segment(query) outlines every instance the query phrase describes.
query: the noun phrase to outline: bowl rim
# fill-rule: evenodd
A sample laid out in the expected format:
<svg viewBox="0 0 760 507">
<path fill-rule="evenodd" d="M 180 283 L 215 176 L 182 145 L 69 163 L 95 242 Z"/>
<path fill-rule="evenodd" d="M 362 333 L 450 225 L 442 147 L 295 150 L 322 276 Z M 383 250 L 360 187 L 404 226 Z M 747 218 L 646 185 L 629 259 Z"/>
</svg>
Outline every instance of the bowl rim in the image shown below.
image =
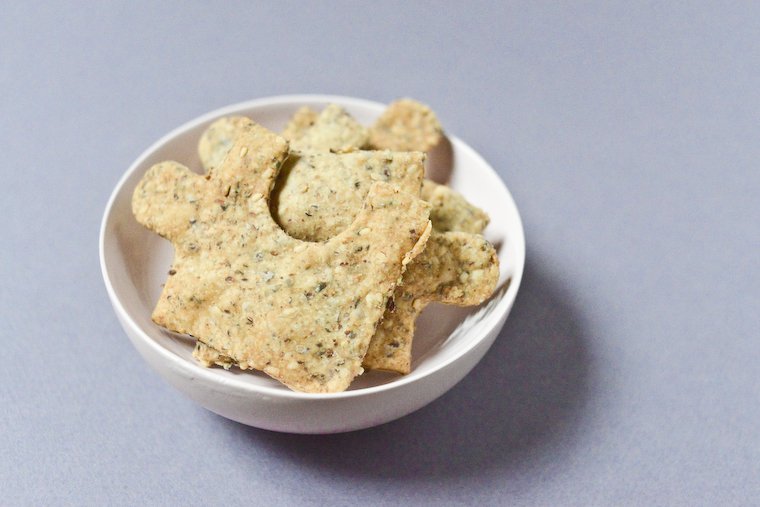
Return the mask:
<svg viewBox="0 0 760 507">
<path fill-rule="evenodd" d="M 385 383 L 369 387 L 333 393 L 307 393 L 274 387 L 251 384 L 235 378 L 225 378 L 214 373 L 212 369 L 188 361 L 162 346 L 145 332 L 125 309 L 116 293 L 109 275 L 105 251 L 107 227 L 116 201 L 126 183 L 143 163 L 159 148 L 185 132 L 220 117 L 233 114 L 240 114 L 241 110 L 275 105 L 334 102 L 344 106 L 382 110 L 386 104 L 361 98 L 324 94 L 294 94 L 264 97 L 232 104 L 211 111 L 196 117 L 173 129 L 153 143 L 139 155 L 119 179 L 108 200 L 101 222 L 99 237 L 99 255 L 101 271 L 109 298 L 120 320 L 134 331 L 133 339 L 138 338 L 167 361 L 175 365 L 187 375 L 250 394 L 276 397 L 293 400 L 333 400 L 359 397 L 398 389 L 439 372 L 468 354 L 500 324 L 501 318 L 493 318 L 486 327 L 478 332 L 479 336 L 468 343 L 457 353 L 437 364 L 424 374 L 412 372 Z M 459 138 L 446 133 L 451 143 L 475 159 L 486 168 L 491 179 L 497 181 L 508 200 L 506 204 L 515 210 L 518 237 L 509 239 L 516 244 L 519 262 L 515 264 L 509 285 L 494 309 L 494 314 L 504 316 L 510 309 L 515 299 L 523 277 L 525 261 L 525 239 L 521 216 L 512 196 L 503 180 L 488 162 L 470 146 Z"/>
</svg>

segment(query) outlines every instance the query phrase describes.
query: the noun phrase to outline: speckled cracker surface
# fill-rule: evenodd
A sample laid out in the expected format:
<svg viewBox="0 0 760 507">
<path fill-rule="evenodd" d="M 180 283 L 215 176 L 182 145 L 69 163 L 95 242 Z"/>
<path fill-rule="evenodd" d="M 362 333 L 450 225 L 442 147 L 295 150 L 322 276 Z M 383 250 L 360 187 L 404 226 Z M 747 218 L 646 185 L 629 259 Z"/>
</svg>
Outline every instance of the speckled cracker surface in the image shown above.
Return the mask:
<svg viewBox="0 0 760 507">
<path fill-rule="evenodd" d="M 303 106 L 296 111 L 287 124 L 281 135 L 288 140 L 291 141 L 295 140 L 303 136 L 307 129 L 311 127 L 316 121 L 319 114 L 307 106 Z"/>
<path fill-rule="evenodd" d="M 381 369 L 405 374 L 410 372 L 416 319 L 425 307 L 432 302 L 463 306 L 477 305 L 483 302 L 493 293 L 499 277 L 499 263 L 494 247 L 480 235 L 490 219 L 486 213 L 470 203 L 461 194 L 445 186 L 425 179 L 422 189 L 422 198 L 431 203 L 431 221 L 434 230 L 423 253 L 411 263 L 393 297 L 393 302 L 384 315 L 383 320 L 372 340 L 363 364 L 367 369 Z"/>
<path fill-rule="evenodd" d="M 428 204 L 384 182 L 374 182 L 357 216 L 347 229 L 324 243 L 307 243 L 286 235 L 269 213 L 268 198 L 277 174 L 288 153 L 288 142 L 254 123 L 241 131 L 225 160 L 204 178 L 177 164 L 158 164 L 148 171 L 133 194 L 133 211 L 137 220 L 173 242 L 176 254 L 169 275 L 152 317 L 155 322 L 171 330 L 191 335 L 244 368 L 260 369 L 294 389 L 309 392 L 334 392 L 346 389 L 354 377 L 362 372 L 361 361 L 406 263 L 423 248 L 430 230 Z"/>
<path fill-rule="evenodd" d="M 442 127 L 435 114 L 428 106 L 410 99 L 400 99 L 390 104 L 369 130 L 369 145 L 375 149 L 387 149 L 399 151 L 406 151 L 410 150 L 427 151 L 439 143 L 443 134 Z"/>
<path fill-rule="evenodd" d="M 421 195 L 423 199 L 431 204 L 431 211 L 430 216 L 434 229 L 441 232 L 452 231 L 459 231 L 480 234 L 485 228 L 489 221 L 489 217 L 484 211 L 468 202 L 463 196 L 449 187 L 438 184 L 430 180 L 424 180 Z"/>
<path fill-rule="evenodd" d="M 479 235 L 488 223 L 488 215 L 449 187 L 425 179 L 422 188 L 422 198 L 432 204 L 430 217 L 434 229 L 439 232 L 459 231 L 470 235 L 455 234 L 451 236 L 435 234 L 430 239 L 431 250 L 412 262 L 394 296 L 393 310 L 386 311 L 381 325 L 372 340 L 363 366 L 408 374 L 410 368 L 415 319 L 428 303 L 435 301 L 463 306 L 482 303 L 491 294 L 498 278 L 498 262 L 493 247 Z M 324 240 L 340 232 L 354 217 L 358 208 L 356 202 L 364 197 L 364 191 L 356 192 L 345 183 L 360 181 L 358 189 L 365 188 L 362 177 L 378 178 L 382 171 L 360 171 L 362 164 L 340 162 L 353 160 L 345 155 L 330 154 L 315 158 L 298 158 L 298 153 L 283 168 L 283 175 L 277 184 L 275 208 L 279 222 L 288 233 L 305 240 Z M 441 130 L 435 115 L 425 106 L 412 100 L 403 100 L 392 104 L 376 124 L 387 131 L 376 139 L 388 146 L 404 146 L 422 150 L 428 149 L 440 140 Z M 311 130 L 330 132 L 329 121 L 317 122 L 317 113 L 307 108 L 301 108 L 286 127 L 294 138 L 302 137 Z M 216 364 L 228 368 L 231 363 L 228 357 L 200 343 L 194 352 L 197 359 L 207 365 Z M 392 170 L 390 180 L 410 192 L 419 185 L 417 177 L 404 179 L 403 172 Z M 317 134 L 312 136 L 312 149 L 327 151 L 336 148 L 332 140 L 335 136 Z M 439 246 L 450 240 L 457 248 L 449 252 Z M 399 162 L 408 162 L 403 152 L 393 154 Z M 346 131 L 355 129 L 356 122 L 343 122 Z M 467 275 L 472 269 L 483 274 L 472 279 Z M 338 113 L 334 112 L 324 117 L 335 117 Z M 414 267 L 423 262 L 427 268 Z M 216 143 L 222 150 L 224 143 Z"/>
<path fill-rule="evenodd" d="M 275 218 L 287 233 L 297 238 L 310 241 L 325 241 L 346 228 L 354 218 L 372 183 L 379 181 L 394 184 L 401 190 L 410 194 L 419 195 L 423 177 L 425 154 L 417 152 L 357 151 L 349 153 L 311 152 L 293 153 L 284 167 L 275 189 L 273 204 Z"/>
<path fill-rule="evenodd" d="M 332 121 L 347 115 L 341 108 L 337 112 L 329 105 L 313 125 L 308 128 L 309 132 L 325 130 L 327 135 L 313 134 L 307 151 L 293 151 L 284 164 L 272 196 L 272 208 L 276 220 L 286 232 L 296 238 L 311 241 L 325 241 L 346 228 L 355 217 L 371 184 L 376 181 L 390 182 L 409 194 L 419 195 L 424 172 L 425 154 L 417 152 L 365 151 L 354 151 L 347 153 L 334 153 L 330 151 L 338 140 L 329 134 L 335 130 L 332 123 L 339 123 L 338 132 L 348 125 L 347 130 L 354 131 L 352 124 L 359 126 L 351 117 L 349 123 L 341 119 Z M 219 119 L 202 135 L 199 150 L 202 164 L 206 170 L 211 170 L 226 154 L 236 131 L 246 124 L 239 116 Z M 305 116 L 307 112 L 300 110 L 297 115 Z M 294 119 L 291 123 L 302 123 Z M 200 149 L 206 147 L 214 149 Z"/>
<path fill-rule="evenodd" d="M 403 277 L 403 283 L 396 288 L 392 301 L 372 339 L 363 363 L 366 368 L 408 373 L 411 367 L 412 345 L 417 317 L 428 304 L 434 301 L 452 305 L 467 306 L 481 303 L 493 293 L 499 276 L 499 263 L 493 246 L 481 236 L 463 232 L 449 232 L 441 233 L 433 231 L 424 250 L 409 266 Z"/>
<path fill-rule="evenodd" d="M 318 114 L 312 125 L 301 130 L 293 138 L 291 146 L 295 150 L 331 150 L 337 152 L 352 151 L 366 146 L 369 136 L 367 129 L 360 124 L 341 107 L 334 104 L 330 104 Z M 307 114 L 305 111 L 301 113 L 305 118 Z M 291 122 L 296 121 L 295 117 Z"/>
<path fill-rule="evenodd" d="M 220 164 L 232 146 L 236 136 L 239 131 L 247 127 L 252 122 L 249 118 L 238 116 L 230 116 L 221 118 L 213 122 L 204 132 L 199 140 L 198 153 L 205 169 L 208 170 Z"/>
</svg>

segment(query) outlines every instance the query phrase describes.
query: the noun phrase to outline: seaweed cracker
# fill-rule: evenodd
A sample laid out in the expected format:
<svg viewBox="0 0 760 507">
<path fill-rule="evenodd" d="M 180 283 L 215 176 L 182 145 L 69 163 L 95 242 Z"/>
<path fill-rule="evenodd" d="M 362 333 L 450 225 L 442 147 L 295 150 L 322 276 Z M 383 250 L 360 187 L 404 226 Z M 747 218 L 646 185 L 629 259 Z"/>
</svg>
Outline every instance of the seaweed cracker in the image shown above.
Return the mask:
<svg viewBox="0 0 760 507">
<path fill-rule="evenodd" d="M 499 263 L 494 247 L 480 235 L 490 220 L 487 214 L 467 201 L 463 196 L 450 188 L 424 179 L 422 190 L 422 198 L 431 204 L 430 218 L 434 229 L 426 245 L 426 249 L 409 266 L 403 277 L 403 283 L 397 287 L 389 307 L 371 342 L 363 364 L 366 369 L 379 369 L 408 374 L 411 369 L 412 347 L 416 319 L 425 307 L 432 302 L 461 306 L 477 305 L 486 300 L 494 292 L 499 276 Z"/>
<path fill-rule="evenodd" d="M 347 229 L 324 243 L 309 243 L 288 236 L 274 221 L 267 205 L 274 181 L 288 153 L 288 141 L 251 122 L 239 131 L 225 160 L 203 177 L 176 163 L 164 163 L 151 167 L 133 192 L 133 211 L 138 221 L 171 241 L 176 253 L 163 291 L 152 315 L 154 322 L 175 332 L 188 333 L 245 369 L 259 369 L 295 390 L 317 393 L 343 391 L 362 370 L 361 364 L 371 338 L 406 265 L 422 250 L 430 232 L 429 205 L 385 182 L 376 182 L 369 188 L 363 206 Z"/>
</svg>

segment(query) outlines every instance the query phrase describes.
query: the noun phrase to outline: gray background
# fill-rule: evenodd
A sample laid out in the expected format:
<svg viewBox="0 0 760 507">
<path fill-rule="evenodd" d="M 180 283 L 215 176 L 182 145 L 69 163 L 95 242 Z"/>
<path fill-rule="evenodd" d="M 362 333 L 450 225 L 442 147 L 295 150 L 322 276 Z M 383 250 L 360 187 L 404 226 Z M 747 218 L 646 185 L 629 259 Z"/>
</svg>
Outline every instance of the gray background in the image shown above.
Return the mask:
<svg viewBox="0 0 760 507">
<path fill-rule="evenodd" d="M 83 6 L 13 2 L 0 13 L 0 141 L 2 184 L 0 207 L 0 327 L 3 365 L 0 369 L 0 504 L 283 504 L 737 505 L 760 504 L 760 248 L 760 11 L 755 5 L 627 4 L 378 3 L 140 4 L 130 2 Z M 456 388 L 421 411 L 382 427 L 336 436 L 291 436 L 244 427 L 199 408 L 172 389 L 144 364 L 119 327 L 102 284 L 97 251 L 99 222 L 111 189 L 134 158 L 166 131 L 208 110 L 247 99 L 286 93 L 333 93 L 386 101 L 409 95 L 431 104 L 448 130 L 471 144 L 495 166 L 511 190 L 523 215 L 528 245 L 526 275 L 511 318 L 485 360 Z"/>
</svg>

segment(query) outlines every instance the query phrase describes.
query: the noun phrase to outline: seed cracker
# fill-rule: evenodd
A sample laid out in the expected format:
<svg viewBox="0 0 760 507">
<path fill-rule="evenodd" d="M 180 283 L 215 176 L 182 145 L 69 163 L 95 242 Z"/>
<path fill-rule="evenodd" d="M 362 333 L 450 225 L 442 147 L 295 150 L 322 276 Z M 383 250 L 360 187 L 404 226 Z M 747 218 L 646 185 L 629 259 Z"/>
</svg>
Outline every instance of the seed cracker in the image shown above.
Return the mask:
<svg viewBox="0 0 760 507">
<path fill-rule="evenodd" d="M 403 277 L 403 283 L 397 287 L 387 310 L 371 341 L 363 362 L 364 368 L 387 370 L 405 374 L 410 372 L 415 321 L 424 308 L 432 301 L 450 305 L 465 306 L 480 304 L 493 293 L 499 278 L 499 263 L 494 247 L 481 236 L 455 231 L 442 233 L 433 231 L 423 252 L 409 266 Z"/>
<path fill-rule="evenodd" d="M 372 340 L 364 363 L 364 367 L 409 373 L 415 319 L 428 303 L 434 301 L 463 306 L 479 304 L 491 294 L 498 278 L 498 260 L 492 247 L 479 235 L 489 221 L 487 214 L 471 204 L 462 195 L 447 187 L 425 179 L 422 185 L 422 198 L 431 203 L 431 220 L 434 230 L 443 233 L 454 231 L 470 233 L 468 246 L 461 235 L 453 235 L 460 247 L 455 252 L 470 252 L 469 257 L 450 255 L 439 246 L 455 240 L 444 235 L 434 234 L 427 245 L 439 244 L 427 253 L 426 266 L 435 266 L 433 270 L 414 267 L 423 257 L 414 261 L 405 275 L 393 298 L 395 311 L 386 311 L 381 325 Z M 340 232 L 353 217 L 357 209 L 351 201 L 362 197 L 365 192 L 355 192 L 344 184 L 365 173 L 358 171 L 359 163 L 336 170 L 339 158 L 327 164 L 328 157 L 323 155 L 322 160 L 317 159 L 306 162 L 295 157 L 283 170 L 283 175 L 290 173 L 291 177 L 281 178 L 275 191 L 278 221 L 289 234 L 305 240 L 323 240 Z M 425 149 L 434 138 L 422 136 L 411 137 L 403 130 L 417 123 L 426 121 L 441 131 L 437 119 L 427 106 L 408 100 L 394 103 L 385 118 L 407 118 L 407 122 L 398 122 L 396 139 L 407 140 L 418 149 Z M 289 123 L 290 134 L 302 138 L 307 131 L 323 129 L 314 119 L 318 113 L 303 107 Z M 228 368 L 233 362 L 219 352 L 200 344 L 193 353 L 199 361 L 207 365 L 215 364 Z M 312 145 L 312 149 L 335 150 L 329 136 L 312 135 L 321 142 Z M 471 280 L 466 274 L 473 266 L 484 273 Z M 449 289 L 442 292 L 441 284 L 456 273 Z M 443 255 L 444 259 L 432 259 L 433 251 Z M 394 138 L 390 135 L 383 138 L 391 145 Z M 408 182 L 405 191 L 416 185 Z M 332 204 L 339 195 L 340 205 Z M 457 297 L 451 295 L 460 292 L 464 295 Z M 315 178 L 322 178 L 318 185 Z M 478 258 L 472 252 L 480 252 Z M 317 206 L 310 210 L 311 203 Z"/>
<path fill-rule="evenodd" d="M 239 131 L 245 128 L 250 124 L 251 120 L 248 118 L 240 116 L 229 116 L 220 118 L 211 124 L 204 132 L 199 140 L 198 149 L 199 156 L 205 169 L 208 170 L 220 164 L 232 146 L 236 135 Z"/>
<path fill-rule="evenodd" d="M 480 235 L 489 222 L 489 217 L 484 211 L 468 202 L 462 195 L 447 186 L 438 184 L 430 180 L 424 179 L 422 187 L 421 198 L 431 204 L 430 218 L 434 229 L 440 232 L 453 231 L 460 231 Z"/>
<path fill-rule="evenodd" d="M 267 202 L 278 172 L 288 153 L 288 141 L 251 122 L 238 136 L 227 157 L 204 177 L 176 164 L 157 164 L 146 173 L 133 194 L 133 211 L 137 220 L 173 242 L 176 254 L 168 278 L 152 316 L 156 323 L 176 332 L 187 333 L 236 362 L 242 369 L 257 368 L 296 390 L 308 392 L 334 392 L 346 389 L 354 377 L 363 371 L 361 364 L 370 340 L 405 266 L 422 250 L 430 232 L 429 205 L 383 181 L 372 184 L 363 207 L 349 228 L 324 243 L 307 243 L 286 235 L 273 219 Z"/>
<path fill-rule="evenodd" d="M 443 133 L 442 127 L 434 112 L 426 105 L 411 99 L 400 99 L 390 104 L 369 130 L 369 145 L 375 149 L 389 149 L 397 151 L 403 151 L 416 150 L 426 152 L 438 144 L 441 140 Z"/>
<path fill-rule="evenodd" d="M 330 104 L 321 111 L 311 126 L 302 130 L 292 141 L 291 147 L 295 150 L 331 150 L 337 152 L 345 152 L 363 148 L 367 145 L 369 136 L 367 129 L 360 124 L 343 108 L 334 104 Z M 304 117 L 307 112 L 303 112 Z"/>
<path fill-rule="evenodd" d="M 291 142 L 303 136 L 307 129 L 314 125 L 320 113 L 318 113 L 307 106 L 303 106 L 297 110 L 291 118 L 281 134 L 285 138 Z"/>
<path fill-rule="evenodd" d="M 376 181 L 382 181 L 396 185 L 402 191 L 419 197 L 424 171 L 425 154 L 417 152 L 357 151 L 338 154 L 326 152 L 293 153 L 283 168 L 274 191 L 272 206 L 276 219 L 286 232 L 296 238 L 311 241 L 325 241 L 346 228 L 353 220 L 371 184 Z"/>
<path fill-rule="evenodd" d="M 374 181 L 383 181 L 394 184 L 409 194 L 419 195 L 424 172 L 425 154 L 417 152 L 366 151 L 353 151 L 349 153 L 335 153 L 331 151 L 339 140 L 337 136 L 315 134 L 309 137 L 313 143 L 306 152 L 293 151 L 285 162 L 272 195 L 272 208 L 276 220 L 286 232 L 296 238 L 311 241 L 324 241 L 348 227 L 360 208 L 367 191 Z M 199 153 L 203 167 L 209 171 L 224 158 L 237 131 L 244 128 L 249 119 L 240 117 L 227 117 L 216 121 L 202 134 L 199 146 Z M 332 121 L 333 118 L 346 118 L 346 111 L 328 106 L 319 117 L 310 131 L 324 130 L 329 134 L 351 123 L 361 128 L 353 119 Z M 306 118 L 306 110 L 299 110 L 296 115 Z M 346 130 L 357 131 L 352 125 Z M 302 122 L 293 118 L 292 124 Z M 334 123 L 342 125 L 336 130 Z"/>
</svg>

